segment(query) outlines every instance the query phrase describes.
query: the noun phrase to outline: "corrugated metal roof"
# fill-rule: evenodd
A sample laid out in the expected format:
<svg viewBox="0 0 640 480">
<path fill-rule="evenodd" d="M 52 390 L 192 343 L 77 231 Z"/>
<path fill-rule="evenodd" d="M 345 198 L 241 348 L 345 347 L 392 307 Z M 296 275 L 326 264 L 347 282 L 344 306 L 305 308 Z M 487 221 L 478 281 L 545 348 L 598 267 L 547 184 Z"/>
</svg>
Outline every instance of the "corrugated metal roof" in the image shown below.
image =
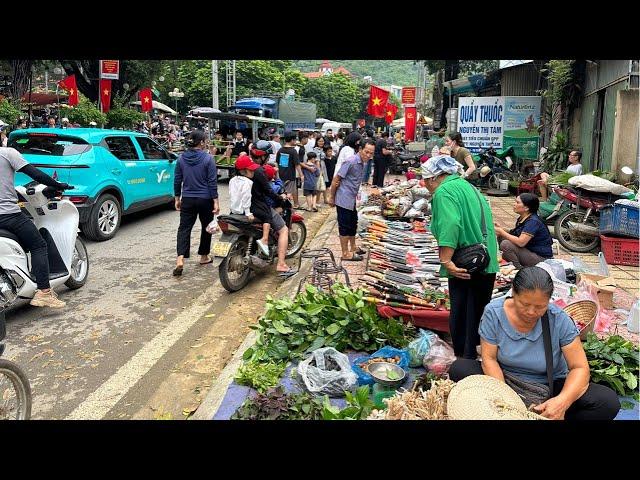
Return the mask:
<svg viewBox="0 0 640 480">
<path fill-rule="evenodd" d="M 504 96 L 536 96 L 540 94 L 537 91 L 539 87 L 539 74 L 536 66 L 532 63 L 528 63 L 502 70 L 501 81 L 501 94 Z"/>
<path fill-rule="evenodd" d="M 630 71 L 630 60 L 597 60 L 595 61 L 587 61 L 585 85 L 585 96 L 589 95 L 609 85 L 628 78 Z"/>
</svg>

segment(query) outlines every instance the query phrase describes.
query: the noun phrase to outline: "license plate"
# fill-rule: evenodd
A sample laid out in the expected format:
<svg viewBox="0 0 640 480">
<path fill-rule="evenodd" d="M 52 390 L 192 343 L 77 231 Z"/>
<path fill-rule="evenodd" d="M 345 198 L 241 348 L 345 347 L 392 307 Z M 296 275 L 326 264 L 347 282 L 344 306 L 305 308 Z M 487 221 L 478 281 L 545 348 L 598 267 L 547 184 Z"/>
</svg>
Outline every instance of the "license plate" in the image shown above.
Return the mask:
<svg viewBox="0 0 640 480">
<path fill-rule="evenodd" d="M 232 243 L 224 242 L 217 242 L 214 244 L 213 251 L 213 255 L 217 257 L 226 257 L 231 249 Z"/>
</svg>

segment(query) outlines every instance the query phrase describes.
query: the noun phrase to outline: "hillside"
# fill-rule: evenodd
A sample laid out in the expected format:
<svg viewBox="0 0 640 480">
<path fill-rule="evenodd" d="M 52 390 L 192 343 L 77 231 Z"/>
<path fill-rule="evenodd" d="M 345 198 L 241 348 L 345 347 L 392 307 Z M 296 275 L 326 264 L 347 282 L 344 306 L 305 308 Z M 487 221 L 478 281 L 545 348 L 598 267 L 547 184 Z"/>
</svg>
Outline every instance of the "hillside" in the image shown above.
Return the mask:
<svg viewBox="0 0 640 480">
<path fill-rule="evenodd" d="M 342 66 L 361 79 L 369 74 L 372 78 L 374 84 L 383 85 L 391 84 L 401 86 L 412 86 L 417 85 L 418 79 L 418 65 L 414 64 L 412 60 L 329 60 L 334 68 Z M 300 60 L 294 62 L 294 66 L 304 72 L 316 71 L 323 60 Z"/>
</svg>

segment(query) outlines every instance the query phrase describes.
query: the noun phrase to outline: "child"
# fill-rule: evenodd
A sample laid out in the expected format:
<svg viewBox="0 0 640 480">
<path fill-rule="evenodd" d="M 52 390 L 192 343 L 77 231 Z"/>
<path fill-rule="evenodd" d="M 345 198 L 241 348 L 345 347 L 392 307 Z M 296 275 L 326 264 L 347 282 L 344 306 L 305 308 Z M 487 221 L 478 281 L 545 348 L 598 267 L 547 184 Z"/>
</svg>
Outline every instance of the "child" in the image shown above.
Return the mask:
<svg viewBox="0 0 640 480">
<path fill-rule="evenodd" d="M 334 176 L 337 157 L 334 154 L 334 148 L 330 145 L 325 145 L 324 150 L 324 156 L 325 154 L 324 162 L 326 170 L 326 175 L 324 178 L 325 182 L 324 201 L 325 204 L 328 204 L 327 197 L 330 188 L 331 182 Z M 325 174 L 325 170 L 323 170 L 323 175 Z"/>
<path fill-rule="evenodd" d="M 277 166 L 270 164 L 263 166 L 265 174 L 270 182 L 271 187 L 273 191 L 276 195 L 281 195 L 285 192 L 284 188 L 284 184 L 280 178 L 279 180 Z M 279 214 L 282 209 L 280 207 L 276 207 L 273 199 L 269 197 L 266 197 L 266 201 L 270 207 L 275 209 Z"/>
<path fill-rule="evenodd" d="M 267 256 L 269 255 L 268 239 L 269 235 L 270 225 L 267 218 L 261 213 L 262 209 L 254 209 L 255 218 L 251 211 L 251 191 L 253 183 L 251 179 L 254 175 L 254 172 L 259 166 L 251 160 L 250 156 L 242 155 L 236 160 L 235 165 L 237 173 L 229 182 L 230 208 L 232 214 L 242 215 L 246 215 L 251 223 L 256 218 L 262 222 L 263 234 L 261 239 L 256 242 L 260 250 Z"/>
<path fill-rule="evenodd" d="M 319 160 L 315 152 L 309 151 L 307 154 L 307 160 L 304 164 L 304 182 L 303 189 L 307 204 L 307 211 L 317 212 L 316 203 L 316 196 L 318 192 L 316 187 L 318 179 L 320 175 L 320 165 Z"/>
</svg>

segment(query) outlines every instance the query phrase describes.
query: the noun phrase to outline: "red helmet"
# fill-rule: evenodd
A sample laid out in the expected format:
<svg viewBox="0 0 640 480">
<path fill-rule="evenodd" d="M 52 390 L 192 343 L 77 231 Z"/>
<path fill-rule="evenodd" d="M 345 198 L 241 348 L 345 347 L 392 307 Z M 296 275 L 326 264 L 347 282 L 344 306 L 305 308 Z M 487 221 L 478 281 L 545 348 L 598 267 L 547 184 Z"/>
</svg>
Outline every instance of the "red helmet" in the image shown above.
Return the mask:
<svg viewBox="0 0 640 480">
<path fill-rule="evenodd" d="M 264 140 L 260 140 L 254 144 L 251 150 L 251 154 L 255 157 L 260 157 L 272 154 L 273 152 L 273 148 L 271 143 Z"/>
</svg>

